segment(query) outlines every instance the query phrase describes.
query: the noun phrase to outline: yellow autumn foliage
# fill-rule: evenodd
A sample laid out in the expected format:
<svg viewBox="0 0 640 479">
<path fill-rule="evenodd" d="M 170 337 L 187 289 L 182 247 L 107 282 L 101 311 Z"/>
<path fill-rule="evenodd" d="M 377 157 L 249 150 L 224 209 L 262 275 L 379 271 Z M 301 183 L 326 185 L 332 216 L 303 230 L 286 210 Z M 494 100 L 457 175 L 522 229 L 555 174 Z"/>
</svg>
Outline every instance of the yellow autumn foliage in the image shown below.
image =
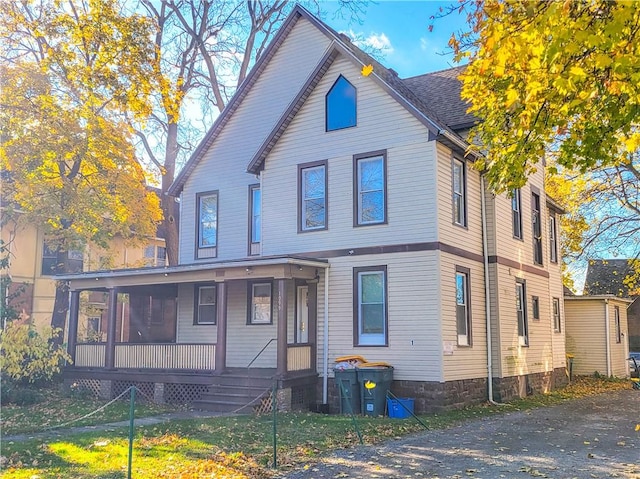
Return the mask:
<svg viewBox="0 0 640 479">
<path fill-rule="evenodd" d="M 451 41 L 459 60 L 468 59 L 469 66 L 461 77 L 463 83 L 462 96 L 471 103 L 470 111 L 483 120 L 472 130 L 472 145 L 480 145 L 487 159 L 477 164 L 488 171 L 487 177 L 494 190 L 503 191 L 522 186 L 533 169 L 549 152 L 553 152 L 559 166 L 584 172 L 593 168 L 620 164 L 638 153 L 640 118 L 640 72 L 638 65 L 640 54 L 640 2 L 629 1 L 581 0 L 561 2 L 513 0 L 461 0 L 462 7 L 467 8 L 470 31 L 454 37 Z"/>
</svg>

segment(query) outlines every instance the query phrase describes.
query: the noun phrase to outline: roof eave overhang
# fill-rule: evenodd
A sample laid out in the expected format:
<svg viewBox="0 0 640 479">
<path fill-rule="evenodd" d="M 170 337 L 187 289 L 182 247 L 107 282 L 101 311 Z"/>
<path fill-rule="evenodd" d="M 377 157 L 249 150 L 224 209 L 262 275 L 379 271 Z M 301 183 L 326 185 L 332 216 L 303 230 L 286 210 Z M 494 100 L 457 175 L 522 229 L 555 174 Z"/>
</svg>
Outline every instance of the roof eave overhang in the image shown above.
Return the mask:
<svg viewBox="0 0 640 479">
<path fill-rule="evenodd" d="M 559 214 L 567 214 L 567 210 L 565 209 L 557 202 L 552 198 L 547 195 L 546 198 L 546 203 L 548 207 L 554 211 Z"/>
<path fill-rule="evenodd" d="M 229 279 L 257 279 L 261 277 L 296 277 L 310 279 L 315 278 L 316 270 L 328 268 L 329 264 L 327 260 L 292 256 L 273 256 L 275 257 L 251 258 L 236 260 L 184 265 L 161 268 L 148 268 L 90 272 L 55 276 L 56 280 L 68 281 L 70 290 L 103 290 L 120 287 L 150 285 L 201 282 L 205 281 L 214 282 L 222 282 Z"/>
<path fill-rule="evenodd" d="M 566 295 L 564 297 L 565 300 L 576 301 L 586 301 L 590 300 L 595 301 L 599 301 L 612 300 L 630 304 L 634 302 L 636 299 L 628 298 L 624 298 L 610 294 L 605 295 L 572 295 L 574 296 Z"/>
</svg>

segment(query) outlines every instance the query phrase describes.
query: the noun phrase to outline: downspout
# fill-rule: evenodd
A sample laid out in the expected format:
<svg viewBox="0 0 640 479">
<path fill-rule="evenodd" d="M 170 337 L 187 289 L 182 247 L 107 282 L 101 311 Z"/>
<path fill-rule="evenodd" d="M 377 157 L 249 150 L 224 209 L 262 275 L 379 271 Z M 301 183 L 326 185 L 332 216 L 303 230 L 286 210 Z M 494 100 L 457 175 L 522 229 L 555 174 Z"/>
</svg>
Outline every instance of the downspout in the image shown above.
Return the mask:
<svg viewBox="0 0 640 479">
<path fill-rule="evenodd" d="M 605 337 L 606 359 L 607 377 L 610 377 L 612 375 L 611 368 L 611 358 L 610 341 L 609 308 L 609 300 L 605 298 Z"/>
<path fill-rule="evenodd" d="M 329 303 L 329 269 L 328 267 L 324 269 L 324 313 L 323 336 L 323 389 L 322 394 L 323 404 L 328 404 L 328 357 L 329 349 L 328 345 L 329 333 L 329 327 L 328 323 L 329 315 L 328 311 Z"/>
<path fill-rule="evenodd" d="M 263 173 L 264 169 L 260 170 L 258 178 L 259 182 L 260 196 L 260 215 L 262 219 L 263 194 Z M 260 222 L 260 256 L 264 255 L 263 254 L 263 243 L 262 220 Z M 251 241 L 251 238 L 248 240 Z"/>
<path fill-rule="evenodd" d="M 492 381 L 493 377 L 492 362 L 492 349 L 491 310 L 490 299 L 491 301 L 491 295 L 489 283 L 489 271 L 488 248 L 486 217 L 486 211 L 485 188 L 484 175 L 480 174 L 481 188 L 481 216 L 482 230 L 483 252 L 484 271 L 485 293 L 486 336 L 487 350 L 487 357 L 488 401 L 492 404 L 497 404 L 493 398 L 493 386 Z"/>
</svg>

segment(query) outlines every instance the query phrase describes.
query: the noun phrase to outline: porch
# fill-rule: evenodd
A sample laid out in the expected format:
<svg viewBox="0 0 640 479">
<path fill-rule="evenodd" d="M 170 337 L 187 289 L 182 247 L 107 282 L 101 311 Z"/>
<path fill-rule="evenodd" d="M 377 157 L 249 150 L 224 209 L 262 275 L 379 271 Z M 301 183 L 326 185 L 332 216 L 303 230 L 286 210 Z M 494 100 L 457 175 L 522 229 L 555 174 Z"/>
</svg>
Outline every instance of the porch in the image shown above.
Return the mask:
<svg viewBox="0 0 640 479">
<path fill-rule="evenodd" d="M 319 274 L 329 265 L 322 261 L 288 257 L 259 259 L 230 263 L 215 263 L 158 269 L 89 273 L 67 276 L 71 291 L 67 349 L 74 363 L 65 369 L 65 381 L 78 382 L 104 397 L 115 396 L 120 384 L 148 382 L 147 393 L 157 401 L 174 401 L 176 396 L 187 397 L 191 401 L 207 398 L 215 404 L 212 392 L 222 393 L 220 378 L 250 390 L 252 380 L 243 380 L 259 371 L 262 378 L 284 389 L 305 385 L 310 399 L 319 377 L 316 370 L 318 287 Z M 87 292 L 104 294 L 103 303 L 86 300 Z M 187 394 L 166 393 L 165 388 L 176 389 L 172 384 L 194 392 Z M 89 302 L 95 310 L 91 319 L 84 310 Z M 239 396 L 247 400 L 249 395 L 234 391 Z M 229 403 L 229 397 L 219 404 Z"/>
</svg>

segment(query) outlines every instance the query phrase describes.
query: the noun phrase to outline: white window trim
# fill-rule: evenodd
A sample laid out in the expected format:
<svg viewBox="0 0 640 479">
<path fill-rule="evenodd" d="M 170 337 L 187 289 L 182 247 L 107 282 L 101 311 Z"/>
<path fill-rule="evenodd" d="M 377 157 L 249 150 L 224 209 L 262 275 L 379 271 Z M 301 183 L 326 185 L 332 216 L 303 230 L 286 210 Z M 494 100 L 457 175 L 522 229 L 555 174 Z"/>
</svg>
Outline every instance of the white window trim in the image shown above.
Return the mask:
<svg viewBox="0 0 640 479">
<path fill-rule="evenodd" d="M 471 320 L 470 297 L 470 288 L 469 273 L 468 269 L 457 268 L 455 278 L 455 288 L 456 296 L 455 294 L 456 308 L 456 322 L 457 342 L 459 346 L 471 346 Z M 465 311 L 465 333 L 461 334 L 458 323 L 458 307 L 460 307 L 463 306 Z M 458 292 L 458 278 L 462 278 L 464 303 L 459 303 L 458 300 L 459 297 Z"/>
<path fill-rule="evenodd" d="M 363 226 L 383 224 L 387 223 L 387 183 L 386 160 L 386 151 L 381 152 L 375 152 L 368 154 L 354 155 L 354 190 L 355 202 L 354 211 L 355 217 L 354 226 Z M 361 174 L 361 165 L 368 162 L 379 162 L 381 166 L 380 170 L 382 177 L 382 188 L 366 190 L 362 189 Z M 382 192 L 382 218 L 366 221 L 363 219 L 362 198 L 365 193 Z"/>
<path fill-rule="evenodd" d="M 199 325 L 213 325 L 217 324 L 217 312 L 214 307 L 214 315 L 213 320 L 206 321 L 201 319 L 200 314 L 200 306 L 216 306 L 217 302 L 217 285 L 207 284 L 205 285 L 196 285 L 196 290 L 197 292 L 196 297 L 197 299 L 195 303 L 195 319 L 194 324 Z M 213 289 L 214 293 L 214 302 L 204 303 L 202 301 L 202 289 Z"/>
<path fill-rule="evenodd" d="M 557 222 L 555 214 L 550 214 L 549 221 L 549 227 L 550 249 L 550 262 L 554 263 L 558 263 L 558 252 L 557 229 Z"/>
<path fill-rule="evenodd" d="M 197 198 L 198 231 L 197 245 L 199 249 L 217 248 L 218 244 L 219 207 L 219 197 L 217 192 L 210 193 L 199 194 Z M 203 201 L 210 198 L 215 198 L 215 208 L 216 212 L 215 227 L 215 236 L 213 244 L 203 244 L 204 223 L 203 220 Z"/>
<path fill-rule="evenodd" d="M 372 267 L 368 268 L 356 268 L 354 278 L 356 282 L 354 290 L 355 296 L 354 304 L 356 311 L 356 334 L 354 338 L 355 346 L 387 346 L 388 342 L 387 291 L 387 271 L 386 267 Z M 362 292 L 362 277 L 369 275 L 381 275 L 382 279 L 382 303 L 370 303 L 373 304 L 381 304 L 383 315 L 383 333 L 363 333 Z"/>
<path fill-rule="evenodd" d="M 465 227 L 467 226 L 466 201 L 466 172 L 465 163 L 457 158 L 452 158 L 452 206 L 453 220 L 454 224 Z M 456 170 L 459 170 L 460 178 L 459 185 L 460 183 L 460 190 L 456 191 Z M 459 208 L 457 208 L 458 202 L 459 200 Z"/>
<path fill-rule="evenodd" d="M 520 320 L 517 313 L 522 312 L 522 334 L 518 331 L 519 346 L 528 346 L 529 344 L 528 322 L 527 313 L 527 307 L 526 284 L 523 282 L 518 281 L 516 284 L 516 321 L 518 324 Z M 519 301 L 521 309 L 517 307 Z"/>
<path fill-rule="evenodd" d="M 523 233 L 522 208 L 521 195 L 521 189 L 516 189 L 511 193 L 513 194 L 512 201 L 512 221 L 513 237 L 522 240 L 524 236 Z M 515 230 L 517 224 L 518 231 Z"/>
<path fill-rule="evenodd" d="M 327 227 L 327 170 L 325 162 L 311 166 L 301 166 L 300 171 L 301 191 L 300 196 L 300 227 L 301 231 L 310 231 L 326 229 Z M 323 223 L 317 226 L 308 226 L 306 223 L 307 202 L 311 200 L 317 200 L 322 199 L 324 207 L 324 219 Z M 313 171 L 314 170 L 322 170 L 324 175 L 323 190 L 322 196 L 307 196 L 307 192 L 306 173 Z"/>
<path fill-rule="evenodd" d="M 258 325 L 273 324 L 273 284 L 269 281 L 256 281 L 248 283 L 249 290 L 248 313 L 248 317 L 247 324 L 254 325 Z M 268 300 L 269 298 L 268 320 L 256 320 L 256 312 L 255 291 L 258 286 L 269 286 L 269 293 Z"/>
</svg>

